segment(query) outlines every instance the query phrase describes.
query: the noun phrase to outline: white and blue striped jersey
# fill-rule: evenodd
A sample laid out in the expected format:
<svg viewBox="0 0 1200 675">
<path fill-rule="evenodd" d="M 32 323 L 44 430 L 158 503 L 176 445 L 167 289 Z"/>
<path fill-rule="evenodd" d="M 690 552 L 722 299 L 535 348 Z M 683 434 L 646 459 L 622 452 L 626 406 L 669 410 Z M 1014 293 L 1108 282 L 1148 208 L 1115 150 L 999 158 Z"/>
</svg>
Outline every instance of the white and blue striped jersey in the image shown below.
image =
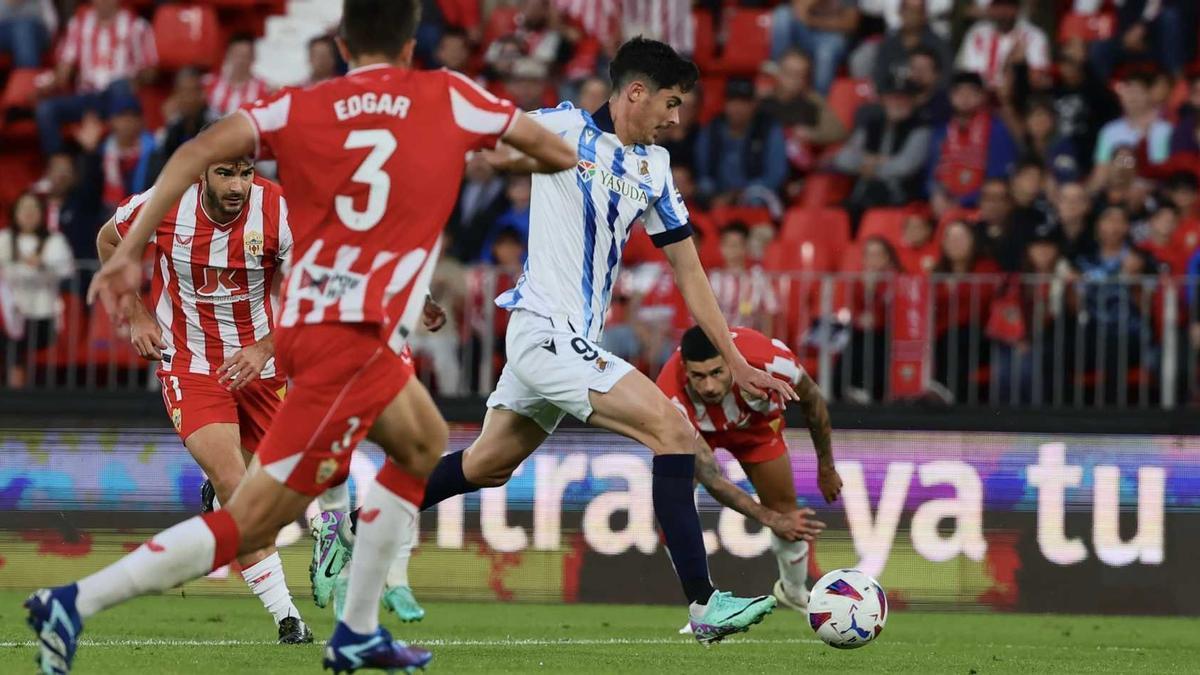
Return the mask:
<svg viewBox="0 0 1200 675">
<path fill-rule="evenodd" d="M 565 102 L 556 107 L 529 113 L 539 122 L 578 147 L 579 160 L 575 169 L 552 174 L 538 174 L 533 177 L 527 262 L 523 274 L 515 287 L 496 298 L 497 306 L 507 309 L 523 309 L 554 319 L 566 319 L 571 330 L 595 342 L 600 337 L 619 269 L 622 252 L 635 223 L 640 219 L 654 243 L 660 247 L 691 236 L 687 210 L 672 180 L 669 151 L 654 145 L 623 145 L 615 134 L 607 104 L 592 115 Z"/>
</svg>

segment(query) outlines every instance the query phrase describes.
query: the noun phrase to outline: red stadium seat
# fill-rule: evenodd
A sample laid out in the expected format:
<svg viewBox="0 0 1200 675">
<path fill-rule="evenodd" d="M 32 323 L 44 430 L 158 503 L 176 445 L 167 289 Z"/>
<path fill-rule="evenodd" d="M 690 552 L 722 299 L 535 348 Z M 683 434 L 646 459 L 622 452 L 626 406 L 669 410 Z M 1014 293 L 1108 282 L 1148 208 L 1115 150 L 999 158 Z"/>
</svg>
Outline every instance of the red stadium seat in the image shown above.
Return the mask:
<svg viewBox="0 0 1200 675">
<path fill-rule="evenodd" d="M 719 67 L 716 55 L 716 37 L 711 13 L 705 10 L 693 10 L 692 17 L 695 43 L 693 57 L 694 61 L 702 73 L 711 73 Z"/>
<path fill-rule="evenodd" d="M 781 240 L 793 242 L 811 242 L 817 247 L 828 251 L 834 260 L 841 255 L 850 242 L 850 230 L 849 217 L 844 210 L 837 208 L 815 208 L 795 207 L 786 212 L 781 228 Z"/>
<path fill-rule="evenodd" d="M 8 81 L 0 98 L 0 112 L 13 108 L 24 109 L 32 109 L 36 103 L 37 93 L 36 79 L 43 69 L 31 68 L 14 69 L 9 75 Z"/>
<path fill-rule="evenodd" d="M 741 221 L 749 227 L 764 222 L 774 222 L 769 210 L 764 207 L 738 206 L 725 206 L 711 210 L 711 216 L 718 231 L 733 221 Z"/>
<path fill-rule="evenodd" d="M 905 219 L 911 214 L 911 210 L 905 207 L 892 207 L 869 209 L 864 215 L 856 239 L 861 242 L 872 237 L 882 237 L 894 246 L 900 245 Z"/>
<path fill-rule="evenodd" d="M 517 7 L 498 7 L 489 14 L 484 30 L 483 39 L 484 48 L 500 37 L 510 34 L 515 27 L 518 11 Z"/>
<path fill-rule="evenodd" d="M 796 200 L 801 206 L 813 208 L 839 205 L 848 197 L 853 186 L 853 178 L 844 175 L 833 173 L 812 173 L 805 180 L 800 195 Z"/>
<path fill-rule="evenodd" d="M 1065 15 L 1060 22 L 1057 37 L 1058 43 L 1065 43 L 1075 39 L 1082 39 L 1086 42 L 1109 39 L 1115 31 L 1116 22 L 1114 15 L 1106 12 L 1092 15 L 1072 13 Z"/>
<path fill-rule="evenodd" d="M 828 102 L 831 108 L 847 129 L 853 129 L 855 114 L 862 104 L 874 100 L 874 92 L 872 84 L 867 80 L 858 80 L 847 78 L 838 78 L 833 83 L 829 93 Z"/>
<path fill-rule="evenodd" d="M 130 343 L 128 336 L 119 335 L 101 303 L 97 303 L 92 306 L 88 322 L 85 348 L 86 358 L 100 371 L 114 364 L 120 368 L 145 365 L 145 363 L 137 354 Z"/>
<path fill-rule="evenodd" d="M 159 7 L 154 16 L 153 27 L 161 67 L 172 70 L 192 65 L 214 68 L 220 64 L 222 57 L 220 30 L 216 11 L 211 5 L 166 5 Z"/>
<path fill-rule="evenodd" d="M 729 75 L 751 76 L 758 72 L 763 62 L 768 61 L 770 57 L 772 19 L 770 10 L 760 10 L 741 8 L 725 10 L 724 17 L 728 37 L 719 61 L 719 68 Z"/>
</svg>

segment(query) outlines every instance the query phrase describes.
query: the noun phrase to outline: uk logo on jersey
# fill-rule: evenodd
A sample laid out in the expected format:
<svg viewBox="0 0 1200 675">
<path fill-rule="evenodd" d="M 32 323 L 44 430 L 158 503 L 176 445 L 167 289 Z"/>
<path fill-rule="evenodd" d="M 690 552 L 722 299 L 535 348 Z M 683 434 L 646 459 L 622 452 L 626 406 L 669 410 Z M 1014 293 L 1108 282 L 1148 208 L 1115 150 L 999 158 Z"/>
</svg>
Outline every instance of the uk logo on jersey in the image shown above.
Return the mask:
<svg viewBox="0 0 1200 675">
<path fill-rule="evenodd" d="M 196 288 L 196 295 L 203 297 L 204 301 L 216 303 L 221 302 L 235 302 L 249 297 L 242 293 L 243 289 L 236 279 L 236 270 L 227 268 L 204 267 L 204 284 Z"/>
<path fill-rule="evenodd" d="M 593 178 L 596 172 L 596 168 L 593 162 L 586 160 L 580 160 L 577 164 L 577 171 L 580 177 L 586 182 L 590 182 Z"/>
</svg>

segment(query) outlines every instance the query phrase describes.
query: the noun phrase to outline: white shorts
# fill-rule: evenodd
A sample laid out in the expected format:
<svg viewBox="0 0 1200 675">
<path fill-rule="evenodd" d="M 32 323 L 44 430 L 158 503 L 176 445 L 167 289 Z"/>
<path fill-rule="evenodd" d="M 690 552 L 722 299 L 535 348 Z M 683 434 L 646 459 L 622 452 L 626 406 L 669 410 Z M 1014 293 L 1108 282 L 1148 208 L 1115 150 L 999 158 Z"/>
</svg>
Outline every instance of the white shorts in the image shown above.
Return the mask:
<svg viewBox="0 0 1200 675">
<path fill-rule="evenodd" d="M 635 368 L 630 364 L 570 330 L 565 320 L 556 321 L 525 310 L 514 310 L 506 331 L 507 361 L 495 390 L 487 401 L 487 407 L 512 411 L 532 419 L 548 433 L 552 433 L 567 412 L 585 423 L 593 411 L 588 395 L 592 391 L 607 393 L 623 377 Z"/>
</svg>

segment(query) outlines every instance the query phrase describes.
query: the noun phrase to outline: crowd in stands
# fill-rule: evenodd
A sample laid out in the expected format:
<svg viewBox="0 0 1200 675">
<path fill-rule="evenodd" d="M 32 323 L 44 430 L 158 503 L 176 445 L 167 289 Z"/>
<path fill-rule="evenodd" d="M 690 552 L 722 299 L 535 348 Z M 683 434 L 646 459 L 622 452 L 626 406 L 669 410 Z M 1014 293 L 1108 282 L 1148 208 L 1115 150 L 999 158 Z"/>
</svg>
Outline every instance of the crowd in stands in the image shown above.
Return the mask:
<svg viewBox="0 0 1200 675">
<path fill-rule="evenodd" d="M 1088 345 L 1075 372 L 1126 368 L 1153 378 L 1164 340 L 1162 280 L 1179 282 L 1178 337 L 1190 354 L 1200 348 L 1199 313 L 1185 276 L 1200 274 L 1200 67 L 1196 51 L 1200 6 L 1185 0 L 426 0 L 417 51 L 422 66 L 457 69 L 528 110 L 565 100 L 594 111 L 609 97 L 606 62 L 622 39 L 639 34 L 669 42 L 701 66 L 701 82 L 659 142 L 672 153 L 674 180 L 691 213 L 702 258 L 728 320 L 769 332 L 810 357 L 815 345 L 837 344 L 835 396 L 864 402 L 884 400 L 899 376 L 889 370 L 897 277 L 931 275 L 932 378 L 947 400 L 1039 399 L 1037 373 L 1056 357 L 1044 339 Z M 57 279 L 71 275 L 71 258 L 94 258 L 94 233 L 119 200 L 150 185 L 167 157 L 208 122 L 280 84 L 255 78 L 255 24 L 221 33 L 222 56 L 192 65 L 163 67 L 154 38 L 163 2 L 0 0 L 0 144 L 23 132 L 37 151 L 19 155 L 38 172 L 16 189 L 2 158 L 0 197 L 12 221 L 0 239 L 0 269 L 35 266 Z M 498 174 L 483 158 L 472 158 L 448 229 L 444 260 L 433 286 L 456 319 L 442 336 L 420 335 L 414 347 L 429 362 L 440 392 L 455 394 L 475 388 L 478 367 L 460 359 L 460 345 L 488 340 L 502 358 L 504 313 L 475 311 L 519 276 L 529 224 L 530 179 Z M 667 358 L 688 319 L 661 254 L 641 232 L 629 240 L 605 346 L 652 372 Z M 345 71 L 332 40 L 320 37 L 308 45 L 312 83 Z M 830 298 L 805 275 L 844 273 Z M 1149 275 L 1161 281 L 1150 298 L 1126 281 Z M 27 99 L 10 92 L 29 70 L 34 88 Z M 30 323 L 45 319 L 40 302 L 26 310 Z M 1039 284 L 1014 280 L 1017 273 L 1043 275 Z M 269 13 L 284 3 L 261 0 Z"/>
</svg>

